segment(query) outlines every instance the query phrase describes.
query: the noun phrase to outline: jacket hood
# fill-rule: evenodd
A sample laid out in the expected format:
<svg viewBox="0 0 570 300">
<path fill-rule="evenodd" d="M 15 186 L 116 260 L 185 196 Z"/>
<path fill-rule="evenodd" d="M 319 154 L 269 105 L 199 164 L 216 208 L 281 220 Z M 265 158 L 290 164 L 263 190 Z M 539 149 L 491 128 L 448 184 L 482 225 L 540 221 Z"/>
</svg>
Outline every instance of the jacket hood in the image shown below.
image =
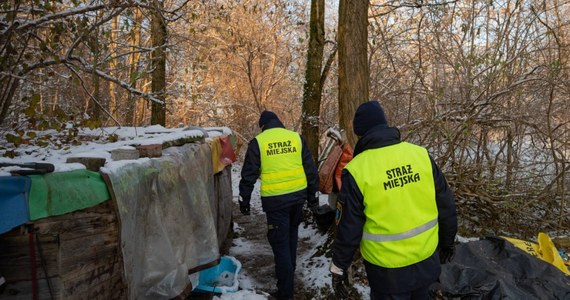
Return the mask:
<svg viewBox="0 0 570 300">
<path fill-rule="evenodd" d="M 363 136 L 370 130 L 375 127 L 379 125 L 383 125 L 388 126 L 388 125 L 384 111 L 378 101 L 373 100 L 364 103 L 359 106 L 356 111 L 353 120 L 353 129 L 355 134 L 359 136 Z"/>
</svg>

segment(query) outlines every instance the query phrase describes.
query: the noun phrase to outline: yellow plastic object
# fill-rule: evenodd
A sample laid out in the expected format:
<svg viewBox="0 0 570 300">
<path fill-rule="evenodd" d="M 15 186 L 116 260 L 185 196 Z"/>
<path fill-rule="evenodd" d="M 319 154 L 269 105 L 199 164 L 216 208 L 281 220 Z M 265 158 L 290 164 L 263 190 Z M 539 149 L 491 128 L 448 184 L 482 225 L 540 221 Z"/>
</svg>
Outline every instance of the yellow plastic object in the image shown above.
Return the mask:
<svg viewBox="0 0 570 300">
<path fill-rule="evenodd" d="M 538 244 L 531 242 L 512 238 L 504 237 L 503 238 L 510 242 L 518 248 L 523 250 L 531 255 L 539 258 L 553 265 L 559 269 L 567 275 L 570 275 L 570 271 L 568 269 L 565 265 L 564 261 L 550 238 L 547 234 L 541 232 L 538 235 Z"/>
<path fill-rule="evenodd" d="M 211 159 L 212 157 L 212 162 L 213 170 L 214 174 L 219 172 L 223 170 L 225 166 L 224 166 L 220 160 L 221 155 L 222 151 L 222 147 L 221 145 L 218 137 L 216 137 L 210 141 L 209 142 L 210 147 L 212 152 Z"/>
</svg>

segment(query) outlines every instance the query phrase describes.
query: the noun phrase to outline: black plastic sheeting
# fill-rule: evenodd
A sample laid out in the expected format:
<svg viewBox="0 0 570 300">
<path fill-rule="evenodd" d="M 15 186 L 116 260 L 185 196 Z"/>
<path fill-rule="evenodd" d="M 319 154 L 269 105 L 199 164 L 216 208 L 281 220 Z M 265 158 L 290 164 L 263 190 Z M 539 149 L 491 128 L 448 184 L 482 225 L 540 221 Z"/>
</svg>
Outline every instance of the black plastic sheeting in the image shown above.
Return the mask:
<svg viewBox="0 0 570 300">
<path fill-rule="evenodd" d="M 488 237 L 481 240 L 458 244 L 455 256 L 451 262 L 443 265 L 440 280 L 441 285 L 432 289 L 440 289 L 445 299 L 570 299 L 570 278 L 554 266 L 519 249 L 504 239 L 497 237 Z"/>
</svg>

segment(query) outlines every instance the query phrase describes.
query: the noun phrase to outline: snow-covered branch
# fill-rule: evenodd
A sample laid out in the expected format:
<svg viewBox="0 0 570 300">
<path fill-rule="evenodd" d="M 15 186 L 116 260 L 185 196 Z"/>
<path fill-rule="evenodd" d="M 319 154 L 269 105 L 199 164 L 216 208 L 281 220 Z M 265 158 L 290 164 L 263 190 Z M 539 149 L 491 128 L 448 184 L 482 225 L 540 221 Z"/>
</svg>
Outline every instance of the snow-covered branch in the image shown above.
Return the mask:
<svg viewBox="0 0 570 300">
<path fill-rule="evenodd" d="M 165 102 L 157 98 L 153 95 L 149 93 L 145 93 L 139 90 L 134 88 L 129 84 L 102 71 L 96 68 L 81 57 L 70 57 L 69 60 L 65 60 L 64 63 L 77 67 L 81 69 L 85 72 L 94 73 L 98 76 L 116 84 L 120 86 L 128 91 L 133 94 L 157 103 L 163 105 Z M 79 64 L 72 63 L 73 60 L 79 63 Z"/>
</svg>

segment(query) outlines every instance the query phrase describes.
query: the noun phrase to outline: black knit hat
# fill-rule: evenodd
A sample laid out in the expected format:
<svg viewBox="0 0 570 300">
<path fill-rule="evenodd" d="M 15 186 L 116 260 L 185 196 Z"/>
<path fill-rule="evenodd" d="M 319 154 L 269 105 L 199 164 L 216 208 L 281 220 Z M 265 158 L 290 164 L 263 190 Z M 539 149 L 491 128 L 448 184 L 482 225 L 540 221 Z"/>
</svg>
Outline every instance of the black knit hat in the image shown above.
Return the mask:
<svg viewBox="0 0 570 300">
<path fill-rule="evenodd" d="M 278 116 L 274 113 L 266 110 L 267 111 L 263 111 L 260 116 L 259 123 L 258 123 L 260 128 L 264 128 L 262 127 L 267 124 L 270 121 L 274 119 L 275 119 L 279 120 Z"/>
<path fill-rule="evenodd" d="M 387 121 L 383 110 L 378 101 L 373 100 L 362 104 L 357 108 L 353 121 L 353 127 L 354 133 L 358 136 L 362 136 L 370 129 L 374 127 L 382 124 L 387 125 Z"/>
</svg>

